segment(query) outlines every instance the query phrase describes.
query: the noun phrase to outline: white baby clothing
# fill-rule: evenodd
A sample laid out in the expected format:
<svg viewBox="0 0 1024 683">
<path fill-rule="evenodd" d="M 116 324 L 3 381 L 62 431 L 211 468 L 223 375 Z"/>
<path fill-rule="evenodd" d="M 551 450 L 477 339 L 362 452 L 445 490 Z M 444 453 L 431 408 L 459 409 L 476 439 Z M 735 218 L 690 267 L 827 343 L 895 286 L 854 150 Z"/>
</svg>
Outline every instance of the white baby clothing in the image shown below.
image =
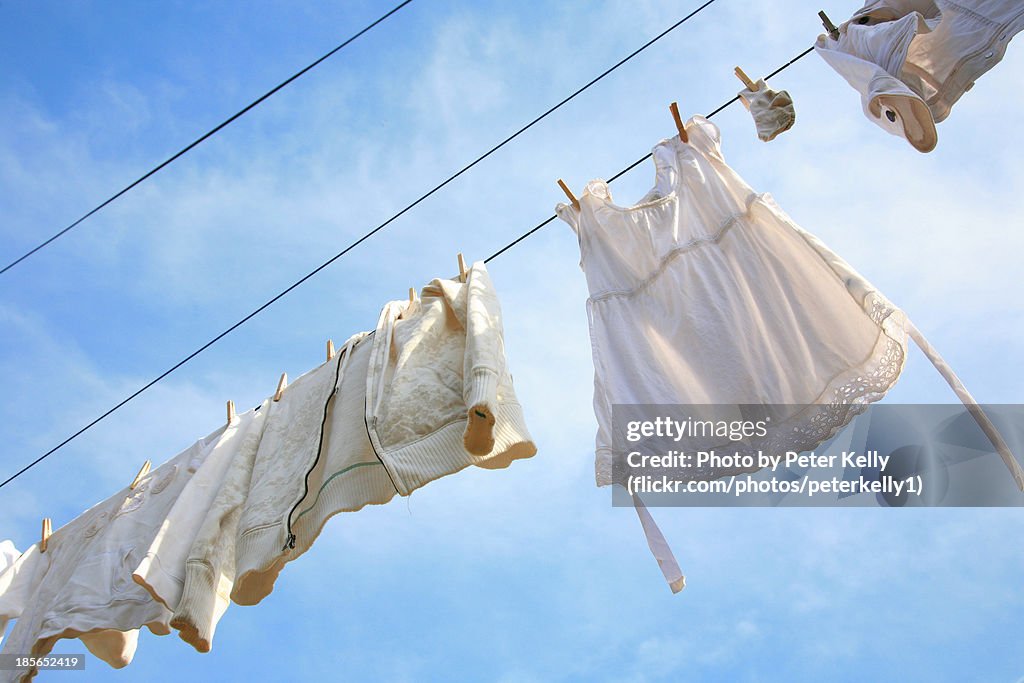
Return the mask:
<svg viewBox="0 0 1024 683">
<path fill-rule="evenodd" d="M 484 264 L 478 262 L 470 268 L 466 282 L 438 279 L 423 288 L 415 305 L 403 300 L 385 304 L 373 334 L 361 333 L 347 341 L 338 359 L 307 375 L 309 388 L 292 385 L 272 408 L 255 467 L 238 539 L 238 575 L 231 597 L 237 604 L 254 604 L 270 593 L 281 567 L 307 551 L 327 518 L 338 512 L 356 510 L 369 503 L 385 503 L 396 493 L 404 496 L 431 481 L 473 465 L 492 469 L 506 467 L 515 459 L 530 457 L 537 451 L 528 432 L 506 368 L 499 302 Z M 278 415 L 298 404 L 299 413 L 282 421 Z M 292 526 L 302 521 L 303 538 Z"/>
<path fill-rule="evenodd" d="M 12 540 L 5 540 L 0 543 L 0 575 L 8 568 L 13 565 L 21 554 L 16 548 Z M 0 640 L 5 633 L 9 618 L 0 616 Z"/>
<path fill-rule="evenodd" d="M 4 621 L 20 618 L 23 612 L 28 611 L 27 618 L 32 619 L 34 603 L 46 576 L 49 565 L 47 553 L 41 553 L 37 544 L 30 547 L 0 574 L 0 608 Z M 82 634 L 79 638 L 91 653 L 115 668 L 122 668 L 130 662 L 136 650 L 139 630 L 135 629 L 124 632 L 102 629 L 93 632 Z M 36 675 L 37 670 L 19 671 L 10 670 L 0 673 L 0 681 L 27 681 Z M 23 651 L 9 650 L 5 646 L 3 653 L 15 655 L 25 655 Z M 69 527 L 81 529 L 80 525 L 73 523 Z M 37 657 L 44 654 L 42 646 L 39 653 Z M 52 648 L 52 642 L 47 645 Z"/>
<path fill-rule="evenodd" d="M 148 590 L 154 598 L 173 611 L 178 606 L 184 587 L 186 563 L 195 540 L 214 500 L 221 488 L 228 468 L 239 453 L 245 449 L 255 450 L 261 437 L 266 413 L 261 406 L 240 414 L 230 423 L 208 437 L 206 451 L 188 465 L 194 472 L 163 521 L 154 540 L 133 573 L 133 579 Z"/>
<path fill-rule="evenodd" d="M 936 123 L 945 120 L 953 106 L 978 78 L 1001 61 L 1009 42 L 1024 26 L 1024 4 L 1016 0 L 875 0 L 869 2 L 839 27 L 838 39 L 823 34 L 816 40 L 815 51 L 860 93 L 864 110 L 869 119 L 890 133 L 903 137 L 921 152 L 931 151 L 937 143 Z"/>
<path fill-rule="evenodd" d="M 134 581 L 131 574 L 153 542 L 164 519 L 192 474 L 190 466 L 207 451 L 209 440 L 202 439 L 144 477 L 133 489 L 125 488 L 52 533 L 45 553 L 34 544 L 12 567 L 0 575 L 0 616 L 18 618 L 3 646 L 2 653 L 36 656 L 48 655 L 59 638 L 81 638 L 91 652 L 116 668 L 129 664 L 137 645 L 138 629 L 145 626 L 158 635 L 168 634 L 171 612 Z M 1 672 L 0 680 L 30 680 L 37 670 Z"/>
<path fill-rule="evenodd" d="M 597 419 L 596 477 L 599 487 L 617 483 L 613 466 L 612 407 L 617 404 L 715 406 L 771 405 L 783 407 L 766 439 L 775 449 L 803 451 L 828 438 L 866 404 L 880 399 L 897 379 L 905 361 L 904 315 L 821 242 L 795 225 L 767 195 L 755 193 L 723 160 L 718 127 L 702 117 L 694 117 L 686 126 L 689 144 L 674 136 L 655 146 L 656 187 L 634 206 L 615 205 L 606 182 L 593 180 L 579 199 L 580 210 L 560 203 L 555 211 L 575 230 L 590 294 L 587 307 L 595 371 L 594 407 Z M 677 593 L 685 584 L 680 568 L 642 502 L 634 495 L 634 504 L 651 548 L 671 589 Z M 738 467 L 706 467 L 689 470 L 686 479 L 713 479 L 749 471 Z M 826 414 L 807 415 L 800 407 L 825 403 L 836 407 Z"/>
<path fill-rule="evenodd" d="M 768 195 L 755 193 L 723 159 L 718 128 L 702 116 L 687 122 L 688 144 L 674 136 L 657 144 L 652 153 L 656 169 L 656 187 L 634 206 L 615 205 L 606 182 L 593 180 L 579 200 L 579 209 L 560 203 L 556 210 L 577 234 L 590 295 L 587 306 L 595 370 L 594 406 L 598 424 L 596 474 L 599 487 L 621 482 L 622 471 L 613 467 L 613 405 L 670 405 L 730 407 L 740 416 L 746 406 L 771 407 L 773 418 L 756 444 L 766 452 L 807 451 L 826 441 L 870 403 L 880 400 L 897 381 L 904 367 L 908 332 L 964 402 L 1024 491 L 1024 474 L 997 431 L 954 374 L 900 310 L 821 241 L 795 224 Z M 651 547 L 673 591 L 682 587 L 682 575 L 665 541 L 638 498 L 633 499 Z M 686 468 L 679 480 L 708 480 L 754 471 L 738 465 Z M 691 450 L 685 439 L 677 442 L 680 451 L 706 450 L 706 442 Z"/>
<path fill-rule="evenodd" d="M 745 88 L 738 93 L 740 100 L 752 115 L 759 139 L 766 142 L 773 140 L 779 135 L 793 127 L 796 118 L 793 100 L 787 91 L 775 91 L 769 88 L 762 78 L 754 83 L 755 90 Z"/>
<path fill-rule="evenodd" d="M 278 402 L 272 402 L 269 408 L 266 427 L 254 461 L 249 490 L 242 509 L 236 538 L 237 574 L 230 596 L 233 601 L 242 605 L 254 605 L 270 592 L 290 543 L 287 521 L 288 513 L 302 493 L 308 471 L 312 466 L 320 447 L 326 408 L 333 393 L 343 364 L 351 355 L 351 347 L 354 341 L 350 340 L 336 357 L 305 374 L 289 385 Z M 264 581 L 263 573 L 273 574 Z"/>
<path fill-rule="evenodd" d="M 880 399 L 899 377 L 905 358 L 906 333 L 902 313 L 846 263 L 790 220 L 767 194 L 756 194 L 723 160 L 717 126 L 700 116 L 688 122 L 689 144 L 674 136 L 654 148 L 657 186 L 635 207 L 614 205 L 606 183 L 594 180 L 580 199 L 580 212 L 562 203 L 556 210 L 576 231 L 590 295 L 587 305 L 595 367 L 595 410 L 598 420 L 597 483 L 604 486 L 612 482 L 612 406 L 616 404 L 751 405 L 793 406 L 792 414 L 779 416 L 769 429 L 778 437 L 765 439 L 788 451 L 812 448 L 849 420 L 848 410 L 837 410 L 829 424 L 806 425 L 800 407 L 819 403 L 856 407 Z M 692 478 L 709 479 L 741 473 L 741 469 L 694 469 Z"/>
<path fill-rule="evenodd" d="M 239 431 L 234 435 L 241 438 L 229 447 L 233 452 L 222 475 L 217 476 L 219 484 L 194 535 L 181 571 L 183 578 L 180 597 L 174 605 L 170 626 L 179 631 L 180 638 L 202 652 L 210 652 L 217 623 L 228 607 L 235 576 L 236 533 L 243 506 L 247 497 L 257 451 L 261 442 L 272 400 L 267 399 L 258 407 L 239 417 Z M 172 589 L 164 599 L 170 602 L 176 582 L 171 582 Z"/>
</svg>

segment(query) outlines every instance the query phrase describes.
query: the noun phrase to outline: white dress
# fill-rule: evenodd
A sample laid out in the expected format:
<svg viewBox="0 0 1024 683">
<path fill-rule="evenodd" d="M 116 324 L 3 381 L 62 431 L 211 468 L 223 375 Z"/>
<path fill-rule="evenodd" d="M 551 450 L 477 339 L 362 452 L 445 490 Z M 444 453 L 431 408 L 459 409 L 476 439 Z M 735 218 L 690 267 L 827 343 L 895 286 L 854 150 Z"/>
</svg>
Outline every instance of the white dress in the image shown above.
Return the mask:
<svg viewBox="0 0 1024 683">
<path fill-rule="evenodd" d="M 595 369 L 594 405 L 597 418 L 597 484 L 612 484 L 612 406 L 650 404 L 725 406 L 761 405 L 786 407 L 771 423 L 765 443 L 784 450 L 807 451 L 831 436 L 869 403 L 879 400 L 896 383 L 904 365 L 907 337 L 905 316 L 843 260 L 786 216 L 769 195 L 756 193 L 723 161 L 718 127 L 700 116 L 687 123 L 689 144 L 672 137 L 655 146 L 656 187 L 634 207 L 614 205 L 606 183 L 592 180 L 580 200 L 580 212 L 562 203 L 556 211 L 577 233 L 590 294 L 587 304 Z M 710 479 L 736 474 L 745 470 L 707 468 L 691 472 L 693 479 Z M 803 410 L 810 405 L 828 406 L 828 410 Z"/>
<path fill-rule="evenodd" d="M 579 200 L 579 209 L 560 203 L 555 211 L 575 230 L 590 294 L 587 305 L 595 373 L 594 407 L 597 419 L 596 476 L 599 487 L 622 482 L 621 471 L 613 471 L 613 405 L 671 405 L 733 407 L 738 416 L 749 406 L 770 407 L 774 412 L 766 434 L 754 447 L 776 452 L 813 450 L 894 386 L 904 368 L 908 334 L 918 344 L 969 410 L 1007 466 L 1019 488 L 1024 491 L 1024 473 L 997 430 L 947 364 L 900 310 L 818 239 L 795 224 L 767 194 L 757 194 L 723 161 L 718 127 L 699 115 L 687 122 L 688 144 L 674 136 L 657 144 L 652 153 L 656 168 L 656 187 L 631 208 L 615 205 L 605 181 L 593 180 Z M 638 497 L 633 500 L 650 547 L 673 591 L 679 591 L 685 583 L 671 550 Z M 706 480 L 744 473 L 757 468 L 690 467 L 680 479 Z"/>
<path fill-rule="evenodd" d="M 576 232 L 590 295 L 587 305 L 594 362 L 594 409 L 598 421 L 596 474 L 598 486 L 623 482 L 623 471 L 612 469 L 612 405 L 681 405 L 731 410 L 739 417 L 752 406 L 767 409 L 772 418 L 765 435 L 747 446 L 773 453 L 811 451 L 893 387 L 903 370 L 908 336 L 914 340 L 964 403 L 1012 474 L 1019 488 L 1024 491 L 1024 473 L 997 430 L 953 371 L 904 314 L 847 263 L 787 216 L 768 195 L 758 194 L 724 162 L 718 128 L 704 117 L 695 117 L 687 123 L 688 143 L 675 136 L 658 143 L 652 152 L 656 173 L 655 187 L 634 207 L 614 205 L 606 182 L 594 179 L 580 199 L 580 210 L 560 203 L 555 211 Z M 650 548 L 674 593 L 686 584 L 672 551 L 638 496 L 632 497 Z M 755 470 L 738 467 L 688 468 L 679 479 L 714 479 Z"/>
</svg>

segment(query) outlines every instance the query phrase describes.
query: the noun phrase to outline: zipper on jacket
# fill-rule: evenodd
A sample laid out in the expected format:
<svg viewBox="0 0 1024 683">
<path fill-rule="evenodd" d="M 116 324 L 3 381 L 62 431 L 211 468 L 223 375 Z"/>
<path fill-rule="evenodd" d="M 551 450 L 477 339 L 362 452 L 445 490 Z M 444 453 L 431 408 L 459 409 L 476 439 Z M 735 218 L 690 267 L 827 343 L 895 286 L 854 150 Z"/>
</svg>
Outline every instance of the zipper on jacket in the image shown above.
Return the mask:
<svg viewBox="0 0 1024 683">
<path fill-rule="evenodd" d="M 347 346 L 337 357 L 333 389 L 325 401 L 319 435 L 317 453 L 312 465 L 308 468 L 304 478 L 304 490 L 302 495 L 296 502 L 288 513 L 286 524 L 286 540 L 281 552 L 289 552 L 295 548 L 297 539 L 292 530 L 292 522 L 295 512 L 309 493 L 309 477 L 321 458 L 323 451 L 326 422 L 331 404 L 339 390 L 338 381 L 341 374 L 342 359 L 352 353 L 354 348 L 359 342 Z"/>
<path fill-rule="evenodd" d="M 364 411 L 364 425 L 367 431 L 367 437 L 374 454 L 382 466 L 397 493 L 400 497 L 402 494 L 388 466 L 378 451 L 370 434 L 371 426 L 366 420 Z M 376 434 L 377 418 L 375 414 L 372 419 L 372 430 Z M 364 398 L 364 407 L 366 401 Z"/>
</svg>

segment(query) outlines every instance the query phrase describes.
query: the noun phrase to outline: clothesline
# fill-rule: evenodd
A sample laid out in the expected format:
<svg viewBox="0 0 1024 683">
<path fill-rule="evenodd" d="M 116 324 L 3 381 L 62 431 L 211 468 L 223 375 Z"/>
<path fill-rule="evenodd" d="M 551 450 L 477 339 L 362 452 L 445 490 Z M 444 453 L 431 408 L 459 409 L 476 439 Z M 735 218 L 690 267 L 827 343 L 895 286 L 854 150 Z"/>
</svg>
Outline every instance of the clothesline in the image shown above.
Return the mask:
<svg viewBox="0 0 1024 683">
<path fill-rule="evenodd" d="M 557 215 L 553 215 L 501 249 L 485 259 L 484 263 L 488 263 L 530 236 L 557 218 Z M 765 77 L 764 80 L 769 80 L 812 52 L 814 48 L 810 47 Z M 609 178 L 607 182 L 613 182 L 652 157 L 651 153 L 648 153 Z M 739 94 L 708 114 L 706 118 L 710 119 L 739 100 Z"/>
<path fill-rule="evenodd" d="M 0 543 L 0 620 L 17 619 L 1 650 L 4 656 L 46 656 L 58 640 L 77 638 L 98 658 L 117 668 L 132 663 L 142 629 L 157 635 L 177 634 L 199 652 L 210 652 L 218 623 L 230 604 L 257 605 L 272 592 L 283 567 L 307 553 L 330 518 L 409 495 L 431 482 L 474 466 L 497 471 L 536 454 L 505 356 L 500 304 L 484 264 L 477 262 L 459 280 L 436 280 L 422 289 L 419 300 L 386 302 L 374 330 L 354 333 L 333 356 L 251 410 L 231 416 L 225 424 L 151 471 L 147 468 L 133 481 L 54 531 L 46 525 L 40 541 L 18 556 L 11 543 Z M 37 669 L 28 663 L 29 671 L 0 671 L 0 681 L 29 681 Z"/>
<path fill-rule="evenodd" d="M 41 540 L 15 559 L 0 542 L 0 577 L 0 619 L 18 619 L 3 651 L 48 655 L 57 640 L 77 637 L 94 654 L 116 668 L 131 663 L 142 627 L 159 636 L 175 631 L 199 652 L 210 652 L 217 623 L 230 603 L 255 606 L 270 594 L 283 567 L 308 551 L 330 517 L 384 502 L 471 466 L 497 470 L 535 454 L 504 354 L 500 306 L 483 262 L 466 269 L 460 253 L 460 277 L 432 280 L 415 300 L 386 302 L 374 331 L 358 332 L 320 365 L 239 416 L 229 401 L 228 422 L 150 473 L 149 461 L 132 483 L 53 532 L 46 519 Z M 672 104 L 678 132 L 606 181 L 592 181 L 581 201 L 559 205 L 555 214 L 485 260 L 490 262 L 558 217 L 575 231 L 588 287 L 587 311 L 595 372 L 594 409 L 598 425 L 594 467 L 598 487 L 623 483 L 622 459 L 615 456 L 613 411 L 622 406 L 718 405 L 732 413 L 751 405 L 800 407 L 770 413 L 742 448 L 792 453 L 813 452 L 890 391 L 904 371 L 910 339 L 920 347 L 971 413 L 1024 491 L 1024 472 L 983 410 L 906 314 L 812 233 L 795 224 L 769 195 L 756 192 L 723 157 L 721 130 L 709 119 L 751 91 L 771 91 L 744 78 L 748 91 L 684 125 Z M 679 564 L 640 497 L 631 494 L 647 543 L 673 593 L 686 585 Z M 615 205 L 607 184 L 654 157 L 656 184 L 635 206 Z M 681 481 L 713 481 L 766 470 L 765 464 L 698 464 L 682 464 Z M 702 435 L 673 440 L 680 453 L 702 447 Z M 813 50 L 803 52 L 767 77 L 772 78 Z M 33 669 L 10 680 L 30 680 Z"/>
<path fill-rule="evenodd" d="M 1 275 L 53 242 L 137 186 L 198 146 L 284 88 L 341 50 L 409 4 L 413 0 L 405 0 L 400 3 L 319 58 L 277 85 L 237 112 L 126 186 L 67 226 L 0 269 Z"/>
<path fill-rule="evenodd" d="M 645 43 L 563 99 L 495 145 L 372 230 L 350 244 L 342 250 L 195 350 L 46 452 L 1 482 L 0 489 L 37 465 L 183 366 L 307 281 L 446 186 L 572 100 L 609 75 L 717 1 L 708 0 L 697 8 Z M 641 160 L 616 176 L 621 175 L 637 165 Z M 553 218 L 530 231 L 530 235 Z M 735 98 L 715 112 L 734 102 Z M 796 61 L 798 57 L 789 62 L 786 66 Z"/>
</svg>

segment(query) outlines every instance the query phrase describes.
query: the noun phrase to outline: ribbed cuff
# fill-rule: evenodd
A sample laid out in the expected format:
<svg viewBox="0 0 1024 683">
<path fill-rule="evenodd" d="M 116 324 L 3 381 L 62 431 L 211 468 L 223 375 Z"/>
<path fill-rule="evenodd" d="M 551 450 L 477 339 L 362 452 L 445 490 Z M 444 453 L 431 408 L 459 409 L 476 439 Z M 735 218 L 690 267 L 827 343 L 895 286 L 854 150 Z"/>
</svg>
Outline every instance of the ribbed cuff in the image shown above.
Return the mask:
<svg viewBox="0 0 1024 683">
<path fill-rule="evenodd" d="M 186 575 L 182 598 L 169 625 L 179 631 L 179 636 L 201 653 L 209 652 L 219 616 L 227 608 L 227 601 L 218 594 L 213 568 L 204 561 L 189 560 L 186 564 Z"/>
<path fill-rule="evenodd" d="M 497 393 L 499 378 L 497 372 L 489 368 L 477 368 L 472 371 L 470 382 L 470 390 L 466 400 L 466 405 L 471 407 L 476 406 L 485 406 L 488 411 L 492 411 L 497 404 Z"/>
<path fill-rule="evenodd" d="M 500 404 L 495 412 L 496 425 L 493 431 L 494 444 L 493 449 L 483 456 L 475 456 L 467 452 L 460 437 L 467 425 L 460 419 L 417 441 L 395 450 L 381 454 L 396 477 L 402 496 L 436 479 L 451 474 L 471 465 L 489 469 L 502 469 L 516 459 L 532 457 L 537 451 L 524 423 L 521 408 L 518 404 L 505 402 Z"/>
<path fill-rule="evenodd" d="M 281 522 L 272 525 L 249 530 L 242 533 L 236 546 L 236 578 L 231 593 L 231 600 L 239 605 L 255 605 L 272 592 L 275 580 L 284 564 L 282 557 L 286 534 Z"/>
<path fill-rule="evenodd" d="M 487 455 L 494 447 L 493 429 L 495 424 L 494 407 L 497 403 L 498 374 L 487 368 L 476 368 L 472 373 L 469 395 L 466 403 L 469 408 L 467 412 L 468 420 L 463 438 L 464 447 L 470 453 L 478 456 Z"/>
</svg>

